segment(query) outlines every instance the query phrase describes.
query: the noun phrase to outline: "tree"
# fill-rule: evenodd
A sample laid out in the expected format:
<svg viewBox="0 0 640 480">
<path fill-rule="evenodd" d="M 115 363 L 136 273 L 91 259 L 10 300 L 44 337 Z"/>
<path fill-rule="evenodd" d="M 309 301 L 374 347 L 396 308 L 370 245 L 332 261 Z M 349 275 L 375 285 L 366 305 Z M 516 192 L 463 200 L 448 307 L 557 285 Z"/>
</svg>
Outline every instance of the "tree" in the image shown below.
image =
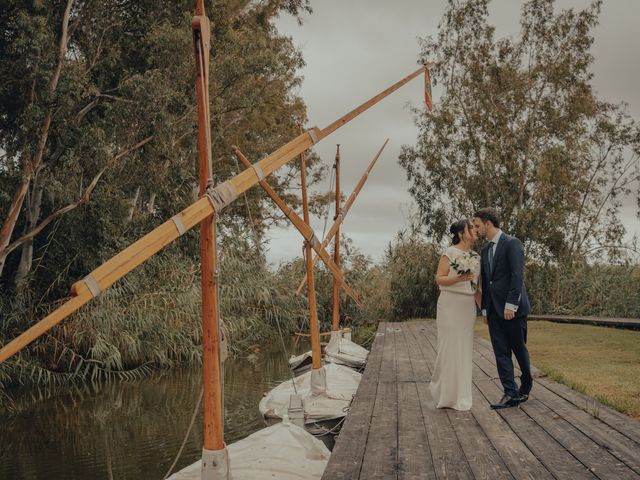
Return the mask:
<svg viewBox="0 0 640 480">
<path fill-rule="evenodd" d="M 625 230 L 619 219 L 620 199 L 639 184 L 638 158 L 640 138 L 637 123 L 626 114 L 624 105 L 611 105 L 598 99 L 591 86 L 593 57 L 590 52 L 601 3 L 596 1 L 583 11 L 566 10 L 554 12 L 554 0 L 529 0 L 523 4 L 519 37 L 495 40 L 493 27 L 487 23 L 489 0 L 469 0 L 465 2 L 451 1 L 440 24 L 437 38 L 425 38 L 422 43 L 421 62 L 436 61 L 433 71 L 434 83 L 441 85 L 443 92 L 433 112 L 416 112 L 420 134 L 416 146 L 404 146 L 399 160 L 411 183 L 410 192 L 416 201 L 426 234 L 439 240 L 453 219 L 471 215 L 478 207 L 495 206 L 502 212 L 505 228 L 525 241 L 529 253 L 540 258 L 560 258 L 584 253 L 598 245 L 621 243 Z"/>
<path fill-rule="evenodd" d="M 195 2 L 184 0 L 166 3 L 143 0 L 60 1 L 19 3 L 0 0 L 0 136 L 0 280 L 7 286 L 25 281 L 31 273 L 32 287 L 44 292 L 64 270 L 74 281 L 158 222 L 194 200 L 196 144 L 195 70 L 190 24 Z M 295 72 L 304 62 L 288 38 L 278 35 L 271 20 L 283 10 L 295 15 L 309 9 L 307 0 L 275 0 L 260 2 L 240 1 L 221 1 L 208 11 L 212 21 L 211 98 L 215 182 L 223 181 L 240 170 L 229 149 L 236 142 L 254 162 L 298 134 L 298 125 L 306 122 L 305 104 L 291 92 L 301 82 Z M 259 234 L 274 218 L 272 206 L 253 191 L 246 194 Z M 238 201 L 222 220 L 223 230 L 246 224 L 247 207 Z M 281 193 L 289 186 L 294 174 L 285 172 L 269 181 Z M 34 276 L 32 267 L 34 256 L 41 267 Z"/>
</svg>

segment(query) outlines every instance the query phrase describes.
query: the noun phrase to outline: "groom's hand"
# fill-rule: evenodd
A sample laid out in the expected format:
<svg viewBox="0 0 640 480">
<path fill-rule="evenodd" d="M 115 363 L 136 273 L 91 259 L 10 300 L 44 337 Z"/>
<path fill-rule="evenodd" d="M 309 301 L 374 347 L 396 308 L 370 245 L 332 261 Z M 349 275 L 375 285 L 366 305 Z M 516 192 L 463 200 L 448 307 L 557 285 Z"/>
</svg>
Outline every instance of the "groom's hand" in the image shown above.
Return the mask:
<svg viewBox="0 0 640 480">
<path fill-rule="evenodd" d="M 515 317 L 515 313 L 513 310 L 507 309 L 505 307 L 504 314 L 504 319 L 507 320 L 511 320 Z"/>
</svg>

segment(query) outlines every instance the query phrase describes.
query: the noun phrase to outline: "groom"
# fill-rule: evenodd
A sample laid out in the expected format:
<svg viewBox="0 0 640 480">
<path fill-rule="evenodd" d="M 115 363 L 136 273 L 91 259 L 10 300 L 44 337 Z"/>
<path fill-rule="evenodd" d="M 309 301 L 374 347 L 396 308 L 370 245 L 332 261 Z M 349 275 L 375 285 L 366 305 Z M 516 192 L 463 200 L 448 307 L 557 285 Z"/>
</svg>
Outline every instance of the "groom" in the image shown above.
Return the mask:
<svg viewBox="0 0 640 480">
<path fill-rule="evenodd" d="M 527 316 L 531 310 L 524 281 L 524 249 L 522 243 L 517 238 L 507 235 L 500 230 L 500 216 L 494 208 L 482 208 L 475 213 L 473 223 L 479 237 L 486 238 L 488 242 L 481 252 L 482 314 L 488 324 L 490 336 L 496 360 L 498 373 L 504 389 L 504 395 L 498 403 L 490 406 L 494 409 L 499 409 L 517 406 L 521 403 L 527 401 L 532 387 L 532 380 L 528 350 L 526 346 L 527 330 Z M 515 355 L 522 373 L 520 389 L 514 379 L 514 368 L 512 360 L 512 353 Z"/>
</svg>

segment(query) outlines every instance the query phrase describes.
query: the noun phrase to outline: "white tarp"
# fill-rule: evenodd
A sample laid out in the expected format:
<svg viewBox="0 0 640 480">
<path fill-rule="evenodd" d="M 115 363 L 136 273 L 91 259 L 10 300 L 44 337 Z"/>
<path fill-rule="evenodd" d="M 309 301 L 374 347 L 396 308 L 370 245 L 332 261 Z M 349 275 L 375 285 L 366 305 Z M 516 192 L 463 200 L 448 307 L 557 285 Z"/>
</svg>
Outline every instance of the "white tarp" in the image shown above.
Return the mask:
<svg viewBox="0 0 640 480">
<path fill-rule="evenodd" d="M 348 408 L 360 382 L 361 374 L 345 366 L 331 363 L 323 366 L 326 379 L 326 391 L 322 394 L 311 394 L 311 383 L 313 371 L 307 372 L 295 378 L 295 390 L 293 380 L 285 381 L 272 390 L 261 400 L 259 407 L 261 414 L 268 418 L 282 418 L 287 412 L 290 396 L 296 393 L 303 399 L 305 418 L 305 423 L 313 423 L 319 421 L 340 418 L 346 416 Z"/>
<path fill-rule="evenodd" d="M 365 366 L 369 352 L 366 349 L 346 338 L 341 338 L 339 332 L 332 332 L 331 339 L 325 349 L 325 360 L 329 362 L 345 365 L 355 368 L 361 368 Z"/>
<path fill-rule="evenodd" d="M 324 360 L 327 362 L 340 364 L 349 366 L 356 369 L 361 369 L 365 366 L 368 357 L 369 351 L 351 340 L 351 331 L 345 332 L 341 335 L 340 331 L 333 332 L 329 342 L 325 348 L 325 353 Z M 292 370 L 303 371 L 310 368 L 312 353 L 313 352 L 309 351 L 297 356 L 292 355 L 289 359 L 289 365 Z"/>
<path fill-rule="evenodd" d="M 260 480 L 271 478 L 286 480 L 309 480 L 321 478 L 329 458 L 330 454 L 324 443 L 293 423 L 283 422 L 263 429 L 227 447 L 232 480 Z M 168 480 L 201 480 L 201 460 L 170 476 Z"/>
</svg>

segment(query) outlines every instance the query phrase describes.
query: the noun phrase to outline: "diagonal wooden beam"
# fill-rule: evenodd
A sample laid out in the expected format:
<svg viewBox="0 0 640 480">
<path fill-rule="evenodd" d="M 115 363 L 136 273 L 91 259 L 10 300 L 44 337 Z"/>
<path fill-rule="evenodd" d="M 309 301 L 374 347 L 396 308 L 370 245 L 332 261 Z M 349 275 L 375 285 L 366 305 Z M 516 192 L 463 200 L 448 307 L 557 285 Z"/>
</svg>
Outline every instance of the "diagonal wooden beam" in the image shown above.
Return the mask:
<svg viewBox="0 0 640 480">
<path fill-rule="evenodd" d="M 253 169 L 248 169 L 214 188 L 208 189 L 207 194 L 143 237 L 114 257 L 93 271 L 82 280 L 72 285 L 71 290 L 73 297 L 44 318 L 0 349 L 0 364 L 52 328 L 122 277 L 138 266 L 188 230 L 234 201 L 237 196 L 258 183 L 259 179 Z M 331 124 L 322 131 L 315 127 L 295 138 L 256 164 L 266 177 L 331 133 L 353 119 L 424 71 L 425 67 L 421 68 L 380 93 Z"/>
<path fill-rule="evenodd" d="M 326 250 L 317 239 L 313 230 L 305 221 L 290 208 L 272 188 L 265 179 L 260 179 L 259 184 L 265 192 L 292 223 L 296 228 L 309 243 L 328 268 L 332 274 L 334 279 L 342 286 L 347 294 L 355 301 L 358 306 L 362 306 L 357 294 L 353 290 L 347 283 L 343 273 L 333 260 Z M 258 170 L 256 166 L 250 162 L 237 146 L 233 146 L 232 150 L 235 155 L 248 169 L 252 169 L 260 178 L 263 174 Z"/>
<path fill-rule="evenodd" d="M 322 243 L 322 247 L 326 248 L 332 239 L 339 230 L 339 228 L 365 183 L 370 173 L 379 157 L 390 139 L 387 138 L 372 160 L 347 200 L 344 206 L 338 215 Z M 299 295 L 303 288 L 306 282 L 306 273 L 296 291 L 296 295 Z M 312 265 L 315 266 L 319 259 L 316 255 L 313 259 Z"/>
</svg>

